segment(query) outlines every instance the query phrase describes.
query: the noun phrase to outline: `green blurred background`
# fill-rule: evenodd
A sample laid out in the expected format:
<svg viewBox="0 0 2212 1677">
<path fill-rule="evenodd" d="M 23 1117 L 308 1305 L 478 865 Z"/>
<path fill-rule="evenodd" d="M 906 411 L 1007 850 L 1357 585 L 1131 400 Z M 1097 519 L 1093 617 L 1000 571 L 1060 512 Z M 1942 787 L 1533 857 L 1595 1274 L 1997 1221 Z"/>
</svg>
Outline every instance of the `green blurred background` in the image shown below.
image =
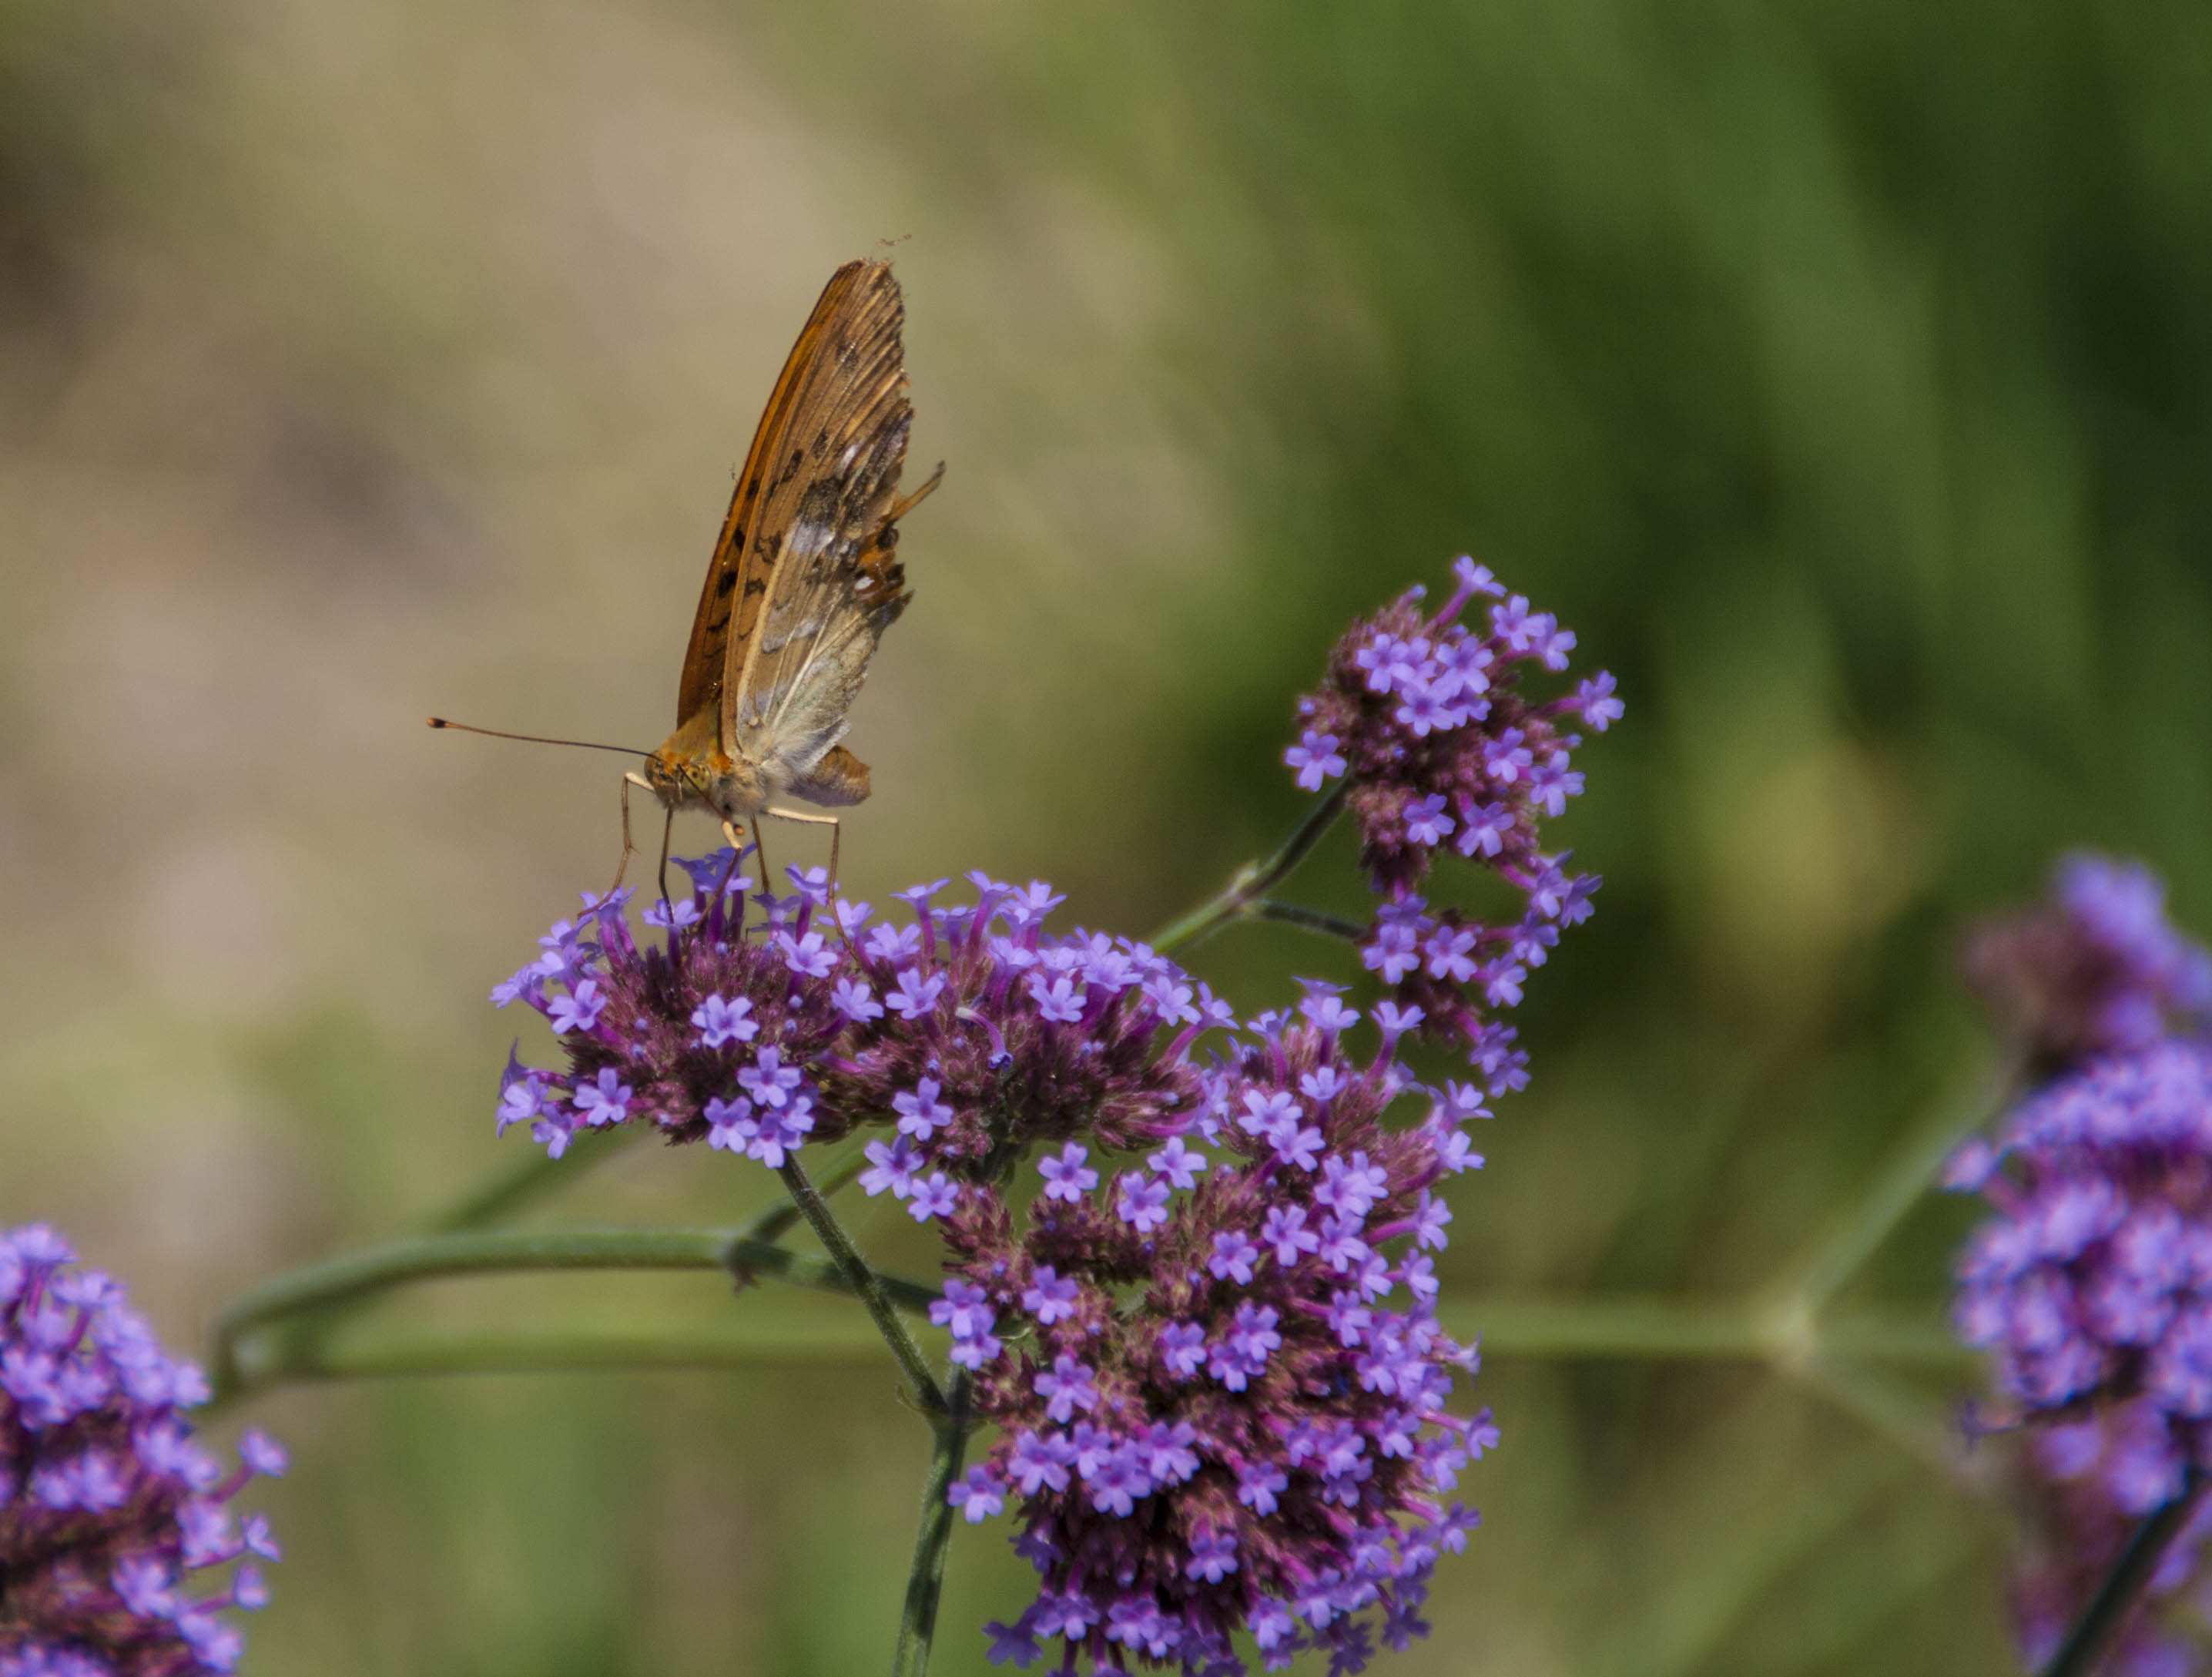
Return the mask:
<svg viewBox="0 0 2212 1677">
<path fill-rule="evenodd" d="M 864 895 L 970 867 L 1059 882 L 1085 922 L 1140 933 L 1187 905 L 1293 821 L 1289 708 L 1344 621 L 1471 550 L 1580 632 L 1582 659 L 1619 672 L 1629 720 L 1583 754 L 1590 792 L 1555 830 L 1608 883 L 1523 1010 L 1537 1080 L 1486 1136 L 1492 1168 L 1455 1185 L 1458 1294 L 1741 1293 L 1781 1272 L 1987 1054 L 1949 966 L 1965 920 L 2036 890 L 2055 849 L 2086 841 L 2143 854 L 2171 878 L 2185 922 L 2212 899 L 2212 12 L 2183 0 L 2041 4 L 1472 0 L 1364 5 L 548 0 L 0 0 L 0 1220 L 52 1218 L 125 1277 L 176 1343 L 252 1279 L 392 1231 L 515 1157 L 489 1134 L 495 1074 L 516 1024 L 483 999 L 615 856 L 614 760 L 425 733 L 422 714 L 649 744 L 670 725 L 678 656 L 728 483 L 781 355 L 831 266 L 899 234 L 921 462 L 951 465 L 903 548 L 917 592 L 854 717 L 878 792 L 847 824 L 847 878 Z M 851 1336 L 741 1372 L 485 1378 L 291 1391 L 254 1406 L 299 1455 L 271 1501 L 290 1551 L 249 1655 L 256 1674 L 848 1674 L 886 1658 L 927 1443 L 878 1352 Z M 1431 1641 L 1383 1668 L 1417 1674 L 2004 1673 L 2002 1517 L 1849 1413 L 1771 1369 L 1495 1356 L 1481 1380 L 1508 1443 L 1470 1482 L 1487 1528 L 1441 1578 Z M 689 1280 L 443 1287 L 418 1320 L 684 1319 L 841 1309 Z M 598 1222 L 727 1221 L 764 1198 L 762 1172 L 699 1153 L 627 1155 L 545 1215 Z M 955 1541 L 939 1670 L 983 1671 L 980 1620 L 1018 1610 L 1026 1575 L 995 1527 Z M 1934 1322 L 1963 1206 L 1921 1206 L 1855 1287 Z M 1346 960 L 1276 927 L 1241 927 L 1194 958 L 1249 1007 Z M 1342 846 L 1310 863 L 1293 895 L 1358 912 Z M 919 1271 L 928 1245 L 886 1212 L 861 1218 L 872 1247 Z"/>
</svg>

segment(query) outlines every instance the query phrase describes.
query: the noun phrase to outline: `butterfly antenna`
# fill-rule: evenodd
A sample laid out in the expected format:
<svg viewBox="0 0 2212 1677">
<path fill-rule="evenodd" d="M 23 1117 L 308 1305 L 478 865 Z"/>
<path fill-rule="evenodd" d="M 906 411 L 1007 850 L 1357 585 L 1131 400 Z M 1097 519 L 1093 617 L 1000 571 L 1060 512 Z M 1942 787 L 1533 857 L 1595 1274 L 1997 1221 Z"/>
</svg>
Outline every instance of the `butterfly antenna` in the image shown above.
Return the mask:
<svg viewBox="0 0 2212 1677">
<path fill-rule="evenodd" d="M 457 731 L 526 743 L 538 743 L 611 751 L 652 759 L 659 755 L 653 751 L 608 744 L 523 734 L 489 729 L 432 716 L 427 719 L 427 725 L 433 729 Z"/>
</svg>

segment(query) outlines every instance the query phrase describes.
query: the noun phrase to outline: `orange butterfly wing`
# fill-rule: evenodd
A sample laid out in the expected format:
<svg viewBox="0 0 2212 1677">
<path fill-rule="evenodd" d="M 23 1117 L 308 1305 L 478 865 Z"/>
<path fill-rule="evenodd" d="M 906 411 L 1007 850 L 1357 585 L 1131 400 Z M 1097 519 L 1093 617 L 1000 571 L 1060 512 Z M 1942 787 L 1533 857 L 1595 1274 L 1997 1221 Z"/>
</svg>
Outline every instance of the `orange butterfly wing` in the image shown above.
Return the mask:
<svg viewBox="0 0 2212 1677">
<path fill-rule="evenodd" d="M 753 440 L 704 583 L 679 689 L 678 727 L 712 705 L 722 750 L 760 765 L 780 760 L 796 794 L 838 804 L 866 796 L 866 769 L 836 744 L 877 640 L 908 600 L 896 555 L 897 520 L 921 495 L 898 501 L 896 491 L 912 421 L 902 354 L 902 301 L 887 263 L 851 262 L 833 275 L 787 359 Z"/>
</svg>

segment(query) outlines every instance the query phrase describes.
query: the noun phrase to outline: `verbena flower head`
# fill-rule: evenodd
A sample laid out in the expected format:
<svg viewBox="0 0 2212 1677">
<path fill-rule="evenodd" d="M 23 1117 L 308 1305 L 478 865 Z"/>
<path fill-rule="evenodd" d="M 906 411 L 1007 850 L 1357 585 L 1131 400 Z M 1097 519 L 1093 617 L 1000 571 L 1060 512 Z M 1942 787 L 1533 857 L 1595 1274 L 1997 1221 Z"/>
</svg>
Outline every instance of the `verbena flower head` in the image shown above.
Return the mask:
<svg viewBox="0 0 2212 1677">
<path fill-rule="evenodd" d="M 902 1191 L 938 1172 L 948 1182 L 988 1179 L 1016 1151 L 1081 1134 L 1107 1146 L 1135 1147 L 1182 1127 L 1201 1088 L 1187 1054 L 1201 1030 L 1234 1022 L 1231 1010 L 1146 945 L 1093 933 L 1046 933 L 1042 923 L 1061 899 L 1040 882 L 1019 890 L 975 874 L 973 904 L 934 906 L 944 881 L 902 893 L 904 912 L 878 920 L 869 905 L 831 895 L 820 869 L 800 874 L 793 895 L 759 898 L 766 914 L 740 936 L 738 859 L 726 849 L 684 866 L 696 890 L 646 914 L 662 935 L 641 945 L 632 935 L 620 900 L 587 900 L 586 914 L 541 939 L 545 953 L 493 993 L 502 1005 L 520 999 L 545 1015 L 568 1054 L 565 1071 L 538 1070 L 512 1060 L 503 1081 L 499 1128 L 522 1122 L 556 1157 L 581 1130 L 649 1122 L 672 1142 L 699 1141 L 778 1167 L 803 1145 L 838 1139 L 866 1123 L 891 1133 L 877 1168 L 893 1171 Z M 913 1206 L 926 1221 L 938 1193 Z"/>
<path fill-rule="evenodd" d="M 1598 878 L 1567 872 L 1568 854 L 1542 852 L 1540 825 L 1583 790 L 1583 775 L 1570 765 L 1580 737 L 1561 728 L 1573 718 L 1601 732 L 1623 714 L 1611 675 L 1601 672 L 1567 694 L 1540 702 L 1520 692 L 1520 677 L 1533 665 L 1562 672 L 1576 637 L 1517 594 L 1489 606 L 1487 632 L 1476 634 L 1457 621 L 1472 599 L 1505 594 L 1486 568 L 1462 557 L 1455 568 L 1458 588 L 1438 612 L 1426 616 L 1417 588 L 1372 618 L 1356 623 L 1332 651 L 1323 685 L 1298 702 L 1301 738 L 1284 756 L 1305 790 L 1340 779 L 1361 837 L 1361 862 L 1384 902 L 1361 951 L 1419 1035 L 1463 1047 L 1490 1068 L 1511 1057 L 1512 1032 L 1484 1018 L 1518 1002 L 1530 971 L 1542 964 L 1563 929 L 1589 917 Z M 1491 869 L 1521 893 L 1523 912 L 1511 923 L 1484 924 L 1449 908 L 1433 914 L 1415 890 L 1443 850 Z"/>
<path fill-rule="evenodd" d="M 256 1560 L 276 1560 L 279 1552 L 260 1516 L 236 1520 L 226 1504 L 253 1474 L 283 1472 L 283 1451 L 264 1435 L 249 1432 L 240 1443 L 241 1467 L 230 1473 L 194 1442 L 183 1414 L 210 1394 L 198 1369 L 167 1358 L 147 1324 L 125 1304 L 123 1288 L 102 1273 L 73 1267 L 74 1252 L 49 1227 L 0 1230 L 0 1677 L 191 1677 L 235 1669 L 244 1638 L 221 1609 L 259 1607 L 267 1597 Z"/>
<path fill-rule="evenodd" d="M 1451 1498 L 1460 1472 L 1498 1440 L 1488 1415 L 1454 1416 L 1444 1402 L 1475 1359 L 1437 1326 L 1435 1263 L 1452 1215 L 1435 1192 L 1446 1175 L 1480 1164 L 1462 1126 L 1485 1109 L 1474 1088 L 1423 1091 L 1395 1060 L 1395 1031 L 1363 1063 L 1342 1042 L 1360 1017 L 1317 986 L 1297 1018 L 1264 1016 L 1207 1076 L 1202 1109 L 1149 1154 L 1118 1160 L 1073 1142 L 1020 1170 L 1006 1191 L 977 1188 L 945 1219 L 955 1357 L 978 1370 L 978 1409 L 1000 1431 L 952 1497 L 971 1521 L 1014 1507 L 1019 1548 L 1040 1574 L 1040 1596 L 1013 1624 L 992 1626 L 995 1657 L 1066 1671 L 1164 1666 L 1212 1674 L 1243 1671 L 1230 1639 L 1249 1631 L 1272 1670 L 1306 1647 L 1326 1648 L 1341 1673 L 1426 1631 L 1419 1613 L 1437 1559 L 1462 1547 L 1476 1516 Z M 1413 1096 L 1428 1097 L 1426 1117 L 1411 1127 L 1387 1127 L 1385 1111 Z"/>
<path fill-rule="evenodd" d="M 1062 1668 L 1164 1665 L 1224 1674 L 1238 1669 L 1230 1638 L 1249 1630 L 1273 1668 L 1305 1646 L 1326 1646 L 1340 1671 L 1418 1633 L 1429 1571 L 1475 1522 L 1450 1497 L 1461 1470 L 1496 1441 L 1487 1416 L 1455 1417 L 1444 1403 L 1475 1360 L 1437 1326 L 1436 1261 L 1452 1216 L 1438 1194 L 1444 1177 L 1481 1164 L 1466 1128 L 1524 1079 L 1518 1056 L 1500 1052 L 1478 1076 L 1425 1090 L 1396 1059 L 1413 1012 L 1389 1000 L 1374 1009 L 1375 1048 L 1355 1056 L 1345 1033 L 1370 1028 L 1330 986 L 1312 983 L 1296 1012 L 1239 1023 L 1230 1008 L 1141 944 L 1042 926 L 1058 897 L 975 877 L 975 902 L 940 907 L 937 884 L 902 894 L 908 913 L 881 921 L 810 876 L 740 936 L 728 851 L 687 865 L 696 889 L 647 914 L 662 935 L 640 944 L 617 902 L 593 903 L 498 993 L 544 1013 L 568 1051 L 565 1071 L 508 1067 L 501 1115 L 557 1151 L 583 1127 L 635 1122 L 778 1164 L 790 1149 L 872 1126 L 860 1187 L 939 1228 L 951 1254 L 943 1298 L 931 1310 L 1000 1437 L 951 1494 L 971 1521 L 1011 1509 L 1042 1580 L 1038 1601 L 995 1633 L 1003 1656 L 1032 1661 L 1055 1644 Z M 1193 1057 L 1212 1031 L 1227 1032 L 1225 1056 Z"/>
<path fill-rule="evenodd" d="M 2145 1432 L 2156 1440 L 2164 1425 L 2154 1406 L 2137 1399 L 2078 1421 L 2055 1425 L 2033 1435 L 2020 1460 L 2032 1542 L 2012 1582 L 2011 1606 L 2024 1660 L 2032 1670 L 2046 1665 L 2141 1525 L 2143 1512 L 2112 1492 L 2133 1476 L 2131 1462 Z M 2119 1677 L 2187 1677 L 2203 1669 L 2203 1646 L 2208 1626 L 2200 1580 L 2204 1540 L 2212 1532 L 2212 1502 L 2202 1503 L 2171 1541 L 2145 1589 L 2143 1605 L 2130 1615 L 2100 1667 Z"/>
<path fill-rule="evenodd" d="M 1981 1190 L 1997 1214 L 1975 1234 L 1960 1261 L 1956 1322 L 1967 1342 L 1990 1349 L 2007 1407 L 2027 1422 L 2081 1423 L 2123 1407 L 2127 1419 L 2096 1470 L 2114 1504 L 2138 1517 L 2176 1492 L 2190 1462 L 2212 1467 L 2212 1040 L 2163 1032 L 2192 1018 L 2203 953 L 2166 923 L 2156 884 L 2139 867 L 2078 857 L 2061 869 L 2056 910 L 2010 922 L 1978 945 L 1984 981 L 2000 998 L 2036 994 L 2043 1004 L 2015 1018 L 2045 1076 L 2005 1118 L 1994 1141 L 1970 1140 L 1951 1161 L 1949 1185 Z M 2007 972 L 1996 955 L 2009 949 L 2020 964 Z"/>
<path fill-rule="evenodd" d="M 1340 777 L 1362 837 L 1362 863 L 1377 890 L 1394 896 L 1411 890 L 1428 872 L 1434 854 L 1444 848 L 1534 877 L 1546 866 L 1536 843 L 1537 817 L 1559 815 L 1583 786 L 1570 759 L 1580 739 L 1559 726 L 1571 716 L 1601 732 L 1624 713 L 1610 675 L 1601 671 L 1568 694 L 1539 702 L 1519 691 L 1519 679 L 1530 665 L 1564 672 L 1577 637 L 1518 594 L 1509 598 L 1487 568 L 1463 557 L 1455 563 L 1456 591 L 1433 616 L 1422 611 L 1425 591 L 1416 587 L 1374 617 L 1356 622 L 1334 648 L 1322 686 L 1297 702 L 1301 738 L 1284 754 L 1304 790 L 1316 790 Z M 1472 632 L 1457 619 L 1477 595 L 1493 598 L 1486 632 Z"/>
<path fill-rule="evenodd" d="M 1977 932 L 1967 944 L 1966 973 L 2004 1027 L 2027 1050 L 2035 1068 L 2045 1075 L 2094 1055 L 2147 1047 L 2171 1031 L 2203 1031 L 2212 1020 L 2212 956 L 2167 922 L 2163 884 L 2142 865 L 2080 852 L 2063 859 L 2056 872 L 2051 902 L 2027 912 L 1995 920 Z"/>
</svg>

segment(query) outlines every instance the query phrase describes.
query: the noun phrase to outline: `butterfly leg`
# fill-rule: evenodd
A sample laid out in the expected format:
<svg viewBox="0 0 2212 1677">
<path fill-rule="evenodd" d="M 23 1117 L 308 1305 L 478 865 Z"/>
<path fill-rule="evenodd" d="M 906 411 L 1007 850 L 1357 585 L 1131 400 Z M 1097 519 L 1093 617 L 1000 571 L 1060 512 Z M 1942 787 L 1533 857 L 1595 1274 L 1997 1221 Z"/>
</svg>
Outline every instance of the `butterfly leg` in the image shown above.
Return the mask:
<svg viewBox="0 0 2212 1677">
<path fill-rule="evenodd" d="M 833 830 L 829 875 L 829 885 L 834 890 L 837 879 L 842 825 L 838 817 L 809 814 L 789 810 L 770 808 L 764 812 L 781 819 L 809 824 L 828 824 Z"/>
<path fill-rule="evenodd" d="M 669 860 L 672 836 L 673 808 L 665 811 L 664 834 L 659 859 L 659 877 L 660 900 L 663 905 L 670 905 L 670 899 L 665 872 Z"/>
<path fill-rule="evenodd" d="M 623 778 L 620 796 L 623 842 L 622 853 L 614 880 L 606 895 L 611 897 L 620 887 L 626 873 L 627 865 L 635 848 L 632 836 L 629 793 L 632 784 L 651 791 L 650 784 L 635 773 L 626 773 Z"/>
<path fill-rule="evenodd" d="M 744 845 L 742 833 L 732 822 L 726 818 L 721 823 L 721 830 L 732 849 L 732 858 L 729 871 L 719 889 L 719 892 L 726 892 L 730 878 L 742 863 L 742 854 Z M 745 909 L 744 896 L 742 890 L 739 894 L 737 934 L 742 939 Z"/>
</svg>

